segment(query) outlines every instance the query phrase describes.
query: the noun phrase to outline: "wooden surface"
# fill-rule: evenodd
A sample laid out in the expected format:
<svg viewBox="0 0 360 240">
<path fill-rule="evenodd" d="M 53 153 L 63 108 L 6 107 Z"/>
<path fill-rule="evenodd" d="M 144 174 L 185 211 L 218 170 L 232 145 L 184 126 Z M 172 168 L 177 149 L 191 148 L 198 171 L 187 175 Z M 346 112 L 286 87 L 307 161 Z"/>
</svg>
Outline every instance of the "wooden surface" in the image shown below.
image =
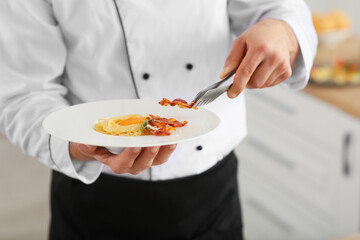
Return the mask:
<svg viewBox="0 0 360 240">
<path fill-rule="evenodd" d="M 360 240 L 360 235 L 353 235 L 355 236 L 351 236 L 342 238 L 332 239 L 335 240 Z"/>
<path fill-rule="evenodd" d="M 360 86 L 343 87 L 319 86 L 309 84 L 304 91 L 334 106 L 339 108 L 345 112 L 355 117 L 360 119 Z M 356 36 L 352 36 L 334 45 L 323 45 L 319 44 L 316 57 L 314 63 L 325 63 L 323 62 L 331 63 L 339 59 L 350 61 L 360 62 L 360 37 Z"/>
<path fill-rule="evenodd" d="M 345 112 L 359 119 L 360 119 L 360 86 L 346 87 L 323 87 L 311 85 L 308 85 L 303 91 L 332 105 L 339 108 Z"/>
</svg>

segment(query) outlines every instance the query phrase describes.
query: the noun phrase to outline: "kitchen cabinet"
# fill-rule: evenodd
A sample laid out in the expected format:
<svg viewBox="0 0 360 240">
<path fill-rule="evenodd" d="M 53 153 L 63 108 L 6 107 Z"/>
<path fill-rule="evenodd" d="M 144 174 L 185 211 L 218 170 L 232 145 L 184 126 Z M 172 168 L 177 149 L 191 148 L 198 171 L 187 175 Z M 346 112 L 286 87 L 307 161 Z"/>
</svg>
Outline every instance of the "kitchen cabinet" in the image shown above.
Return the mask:
<svg viewBox="0 0 360 240">
<path fill-rule="evenodd" d="M 245 235 L 247 240 L 313 240 L 331 239 L 360 232 L 360 120 L 356 106 L 360 105 L 360 101 L 353 104 L 355 111 L 350 108 L 345 111 L 334 103 L 330 103 L 316 94 L 316 90 L 310 88 L 306 91 L 294 92 L 280 87 L 257 90 L 248 90 L 246 94 L 248 114 L 247 118 L 249 134 L 243 142 L 235 149 L 240 161 L 239 168 L 240 189 L 242 201 Z M 360 87 L 355 95 L 360 97 Z"/>
</svg>

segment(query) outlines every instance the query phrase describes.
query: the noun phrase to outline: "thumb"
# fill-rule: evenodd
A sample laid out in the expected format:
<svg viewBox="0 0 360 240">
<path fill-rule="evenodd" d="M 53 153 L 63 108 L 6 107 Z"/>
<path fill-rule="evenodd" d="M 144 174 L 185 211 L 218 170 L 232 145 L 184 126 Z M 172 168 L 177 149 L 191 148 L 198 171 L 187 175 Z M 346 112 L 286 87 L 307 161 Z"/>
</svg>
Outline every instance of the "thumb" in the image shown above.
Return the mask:
<svg viewBox="0 0 360 240">
<path fill-rule="evenodd" d="M 93 153 L 96 149 L 98 147 L 91 145 L 79 144 L 79 149 L 85 153 Z"/>
</svg>

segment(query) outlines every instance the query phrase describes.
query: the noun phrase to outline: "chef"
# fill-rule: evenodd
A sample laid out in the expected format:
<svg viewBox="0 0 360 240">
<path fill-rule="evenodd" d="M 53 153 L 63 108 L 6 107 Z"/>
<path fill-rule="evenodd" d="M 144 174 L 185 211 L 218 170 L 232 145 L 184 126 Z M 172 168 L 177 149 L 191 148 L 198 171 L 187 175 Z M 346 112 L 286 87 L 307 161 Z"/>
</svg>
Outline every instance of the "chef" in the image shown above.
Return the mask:
<svg viewBox="0 0 360 240">
<path fill-rule="evenodd" d="M 101 1 L 79 0 L 2 0 L 0 5 L 0 129 L 2 134 L 28 154 L 38 159 L 53 170 L 51 186 L 51 215 L 50 239 L 242 239 L 242 225 L 236 177 L 237 159 L 232 151 L 246 135 L 246 117 L 244 95 L 244 88 L 264 88 L 280 84 L 291 89 L 301 89 L 306 85 L 315 52 L 317 42 L 309 11 L 303 0 L 105 0 Z M 220 126 L 213 132 L 205 137 L 176 145 L 140 148 L 127 148 L 118 154 L 111 153 L 105 148 L 74 143 L 59 139 L 46 133 L 41 125 L 44 118 L 50 113 L 74 104 L 110 99 L 167 99 L 181 98 L 192 101 L 197 92 L 237 69 L 230 91 L 206 107 L 218 114 L 221 120 Z"/>
</svg>

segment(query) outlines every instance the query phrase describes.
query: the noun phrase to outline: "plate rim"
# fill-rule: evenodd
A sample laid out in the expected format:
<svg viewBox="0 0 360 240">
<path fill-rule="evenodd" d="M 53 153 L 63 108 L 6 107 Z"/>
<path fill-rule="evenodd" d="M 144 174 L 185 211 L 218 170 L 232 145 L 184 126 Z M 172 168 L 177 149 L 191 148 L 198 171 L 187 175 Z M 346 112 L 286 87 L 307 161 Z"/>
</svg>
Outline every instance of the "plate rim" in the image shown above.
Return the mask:
<svg viewBox="0 0 360 240">
<path fill-rule="evenodd" d="M 58 135 L 52 130 L 48 128 L 47 123 L 53 114 L 58 114 L 62 111 L 68 110 L 70 108 L 75 108 L 80 107 L 84 105 L 98 104 L 110 102 L 127 102 L 125 101 L 136 102 L 143 101 L 149 103 L 149 102 L 158 104 L 159 101 L 152 99 L 111 99 L 107 100 L 104 100 L 87 102 L 71 105 L 54 111 L 50 113 L 43 119 L 42 124 L 43 129 L 50 135 L 70 142 L 74 142 L 82 144 L 93 145 L 97 146 L 113 148 L 134 147 L 141 147 L 158 146 L 174 144 L 180 143 L 197 139 L 198 138 L 203 137 L 209 134 L 219 127 L 221 120 L 219 116 L 215 113 L 209 109 L 201 108 L 197 110 L 193 109 L 184 109 L 178 108 L 185 111 L 198 111 L 205 112 L 208 114 L 212 115 L 212 118 L 215 123 L 213 127 L 208 131 L 197 136 L 193 136 L 188 138 L 170 140 L 165 143 L 164 142 L 160 142 L 136 144 L 132 142 L 128 144 L 124 144 L 120 145 L 115 143 L 115 142 L 103 144 L 99 145 L 100 144 L 92 144 L 86 141 L 78 139 L 70 138 L 66 138 Z M 107 135 L 103 134 L 108 138 L 116 137 L 127 138 L 127 136 L 117 136 Z M 140 138 L 151 137 L 155 137 L 153 136 L 139 136 Z M 160 137 L 172 137 L 171 136 L 157 136 Z M 133 136 L 129 136 L 129 138 L 138 138 Z"/>
</svg>

